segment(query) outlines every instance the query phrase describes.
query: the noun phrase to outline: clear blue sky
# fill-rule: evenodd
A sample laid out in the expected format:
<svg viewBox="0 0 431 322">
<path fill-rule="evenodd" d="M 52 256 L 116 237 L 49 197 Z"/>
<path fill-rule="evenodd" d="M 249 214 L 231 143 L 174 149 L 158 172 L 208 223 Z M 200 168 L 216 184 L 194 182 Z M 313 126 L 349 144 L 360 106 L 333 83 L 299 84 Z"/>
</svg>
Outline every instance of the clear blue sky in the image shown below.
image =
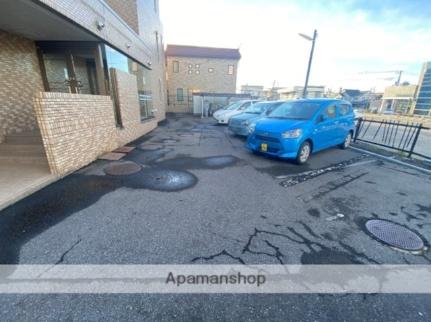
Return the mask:
<svg viewBox="0 0 431 322">
<path fill-rule="evenodd" d="M 340 87 L 369 89 L 374 87 L 378 90 L 393 83 L 395 74 L 361 74 L 365 71 L 405 70 L 403 79 L 416 84 L 422 62 L 431 60 L 431 0 L 333 0 L 321 1 L 299 0 L 295 1 L 281 0 L 161 0 L 161 15 L 165 30 L 165 43 L 240 48 L 243 57 L 240 63 L 238 84 L 255 84 L 269 86 L 275 81 L 281 86 L 303 85 L 309 52 L 310 43 L 296 35 L 300 32 L 310 34 L 314 29 L 318 29 L 319 35 L 317 42 L 310 82 L 313 85 L 325 85 L 335 90 Z"/>
</svg>

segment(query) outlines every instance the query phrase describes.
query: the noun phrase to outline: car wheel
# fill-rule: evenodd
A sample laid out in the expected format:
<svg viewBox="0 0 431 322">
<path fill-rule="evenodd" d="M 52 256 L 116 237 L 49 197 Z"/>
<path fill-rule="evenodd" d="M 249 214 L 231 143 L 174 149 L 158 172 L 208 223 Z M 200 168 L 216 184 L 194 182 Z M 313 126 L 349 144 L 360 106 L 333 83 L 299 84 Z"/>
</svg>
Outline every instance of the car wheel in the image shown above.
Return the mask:
<svg viewBox="0 0 431 322">
<path fill-rule="evenodd" d="M 347 149 L 350 145 L 352 138 L 352 134 L 353 133 L 349 132 L 344 141 L 340 146 L 342 149 Z"/>
<path fill-rule="evenodd" d="M 297 154 L 296 161 L 297 164 L 305 164 L 308 160 L 310 156 L 311 152 L 311 146 L 310 142 L 306 141 L 300 146 L 300 147 Z"/>
</svg>

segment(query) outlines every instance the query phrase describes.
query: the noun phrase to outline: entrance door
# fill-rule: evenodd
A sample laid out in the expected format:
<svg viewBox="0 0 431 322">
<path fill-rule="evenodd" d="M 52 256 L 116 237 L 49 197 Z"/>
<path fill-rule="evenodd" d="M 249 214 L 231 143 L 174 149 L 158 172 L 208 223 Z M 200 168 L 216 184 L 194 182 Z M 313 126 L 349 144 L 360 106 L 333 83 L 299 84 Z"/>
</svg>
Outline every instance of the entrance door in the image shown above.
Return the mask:
<svg viewBox="0 0 431 322">
<path fill-rule="evenodd" d="M 41 61 L 43 62 L 43 72 L 45 79 L 45 85 L 48 91 L 80 94 L 91 94 L 95 95 L 99 94 L 99 85 L 104 85 L 99 83 L 96 64 L 96 44 L 90 44 L 84 45 L 50 42 L 38 42 Z"/>
</svg>

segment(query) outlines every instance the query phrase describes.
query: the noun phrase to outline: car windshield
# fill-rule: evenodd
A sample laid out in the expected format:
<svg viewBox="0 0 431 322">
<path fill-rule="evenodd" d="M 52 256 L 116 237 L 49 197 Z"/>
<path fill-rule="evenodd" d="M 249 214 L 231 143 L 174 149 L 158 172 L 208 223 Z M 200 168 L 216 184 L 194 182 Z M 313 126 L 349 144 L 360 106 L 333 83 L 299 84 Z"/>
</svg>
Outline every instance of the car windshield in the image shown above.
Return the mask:
<svg viewBox="0 0 431 322">
<path fill-rule="evenodd" d="M 279 106 L 269 113 L 268 117 L 271 118 L 294 119 L 303 120 L 307 120 L 311 119 L 316 112 L 320 109 L 322 103 L 308 102 L 297 102 L 291 101 L 293 102 L 286 102 Z"/>
<path fill-rule="evenodd" d="M 247 113 L 256 114 L 261 114 L 271 106 L 271 104 L 265 103 L 256 103 L 251 105 L 243 112 Z"/>
<path fill-rule="evenodd" d="M 227 110 L 234 110 L 238 108 L 243 103 L 239 102 L 235 102 L 237 103 L 234 103 L 230 105 L 225 109 Z"/>
</svg>

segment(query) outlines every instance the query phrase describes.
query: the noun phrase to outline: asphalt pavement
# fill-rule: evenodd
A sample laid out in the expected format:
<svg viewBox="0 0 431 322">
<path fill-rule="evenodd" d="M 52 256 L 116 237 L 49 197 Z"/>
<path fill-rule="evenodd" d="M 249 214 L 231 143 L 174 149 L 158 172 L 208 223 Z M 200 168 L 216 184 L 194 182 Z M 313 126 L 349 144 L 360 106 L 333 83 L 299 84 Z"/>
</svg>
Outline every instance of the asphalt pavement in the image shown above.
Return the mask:
<svg viewBox="0 0 431 322">
<path fill-rule="evenodd" d="M 97 161 L 0 212 L 0 264 L 295 264 L 431 264 L 430 253 L 418 255 L 397 251 L 371 238 L 363 225 L 368 219 L 377 218 L 393 221 L 414 230 L 428 243 L 431 238 L 431 177 L 410 168 L 377 159 L 352 150 L 330 149 L 313 155 L 308 164 L 299 167 L 293 163 L 253 154 L 244 148 L 245 141 L 228 133 L 227 127 L 216 125 L 213 120 L 188 116 L 172 115 L 154 131 L 129 145 L 137 147 L 124 159 L 141 165 L 144 169 L 133 175 L 116 177 L 105 175 L 104 168 L 113 162 Z M 431 320 L 430 295 L 330 295 L 317 294 L 303 295 L 221 295 L 120 294 L 116 295 L 35 295 L 0 295 L 1 321 L 125 320 L 240 321 L 258 320 L 333 321 L 427 321 Z M 332 221 L 337 214 L 344 215 Z"/>
</svg>

